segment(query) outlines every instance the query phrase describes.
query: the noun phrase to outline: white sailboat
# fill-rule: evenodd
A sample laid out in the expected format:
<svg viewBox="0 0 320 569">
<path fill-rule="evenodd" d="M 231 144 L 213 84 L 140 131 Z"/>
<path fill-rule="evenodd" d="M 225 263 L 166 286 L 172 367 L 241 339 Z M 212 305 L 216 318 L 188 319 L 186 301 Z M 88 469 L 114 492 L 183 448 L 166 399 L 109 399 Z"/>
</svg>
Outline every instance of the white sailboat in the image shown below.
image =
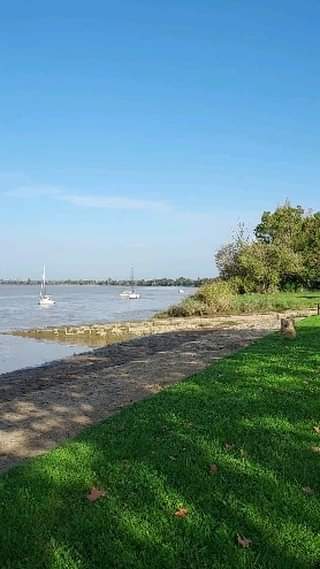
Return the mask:
<svg viewBox="0 0 320 569">
<path fill-rule="evenodd" d="M 140 293 L 136 292 L 134 286 L 134 272 L 132 267 L 131 280 L 131 288 L 130 292 L 127 299 L 134 300 L 140 299 L 141 296 Z"/>
<path fill-rule="evenodd" d="M 42 280 L 40 287 L 39 304 L 39 305 L 44 306 L 50 306 L 55 304 L 55 300 L 50 296 L 47 294 L 46 281 L 46 268 L 44 264 Z"/>
<path fill-rule="evenodd" d="M 131 299 L 140 299 L 141 296 L 140 293 L 135 292 L 137 291 L 132 290 L 129 295 L 128 298 Z"/>
<path fill-rule="evenodd" d="M 140 293 L 136 292 L 134 288 L 134 270 L 132 266 L 131 273 L 131 289 L 129 290 L 125 290 L 120 293 L 120 296 L 124 298 L 129 298 L 127 299 L 133 300 L 140 299 L 141 296 Z"/>
<path fill-rule="evenodd" d="M 130 290 L 125 290 L 120 293 L 120 297 L 124 298 L 128 298 L 131 292 Z"/>
</svg>

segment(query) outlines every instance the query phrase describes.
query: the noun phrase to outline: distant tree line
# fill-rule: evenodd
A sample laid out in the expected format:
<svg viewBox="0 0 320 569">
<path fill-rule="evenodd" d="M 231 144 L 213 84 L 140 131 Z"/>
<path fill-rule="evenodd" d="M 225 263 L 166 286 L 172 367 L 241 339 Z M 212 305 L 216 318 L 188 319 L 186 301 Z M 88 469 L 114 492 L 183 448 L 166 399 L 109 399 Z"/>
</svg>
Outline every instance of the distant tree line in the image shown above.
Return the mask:
<svg viewBox="0 0 320 569">
<path fill-rule="evenodd" d="M 210 280 L 207 278 L 201 278 L 193 279 L 184 277 L 180 277 L 175 279 L 166 278 L 154 279 L 140 279 L 134 281 L 135 286 L 149 287 L 156 286 L 170 287 L 174 286 L 185 287 L 199 287 Z M 82 285 L 86 286 L 90 285 L 99 286 L 121 286 L 128 287 L 133 283 L 128 279 L 120 280 L 108 278 L 108 279 L 99 280 L 93 279 L 76 279 L 54 280 L 50 280 L 47 284 L 54 285 Z M 25 279 L 27 280 L 5 279 L 0 279 L 0 284 L 13 285 L 40 285 L 41 280 Z"/>
<path fill-rule="evenodd" d="M 254 237 L 250 238 L 246 233 L 242 224 L 231 242 L 226 244 L 217 251 L 215 258 L 220 275 L 223 280 L 230 282 L 239 293 L 252 292 L 269 292 L 273 290 L 296 290 L 300 288 L 306 288 L 313 289 L 320 288 L 320 212 L 314 212 L 304 209 L 300 206 L 292 207 L 288 201 L 273 212 L 264 212 L 259 223 L 254 231 Z"/>
</svg>

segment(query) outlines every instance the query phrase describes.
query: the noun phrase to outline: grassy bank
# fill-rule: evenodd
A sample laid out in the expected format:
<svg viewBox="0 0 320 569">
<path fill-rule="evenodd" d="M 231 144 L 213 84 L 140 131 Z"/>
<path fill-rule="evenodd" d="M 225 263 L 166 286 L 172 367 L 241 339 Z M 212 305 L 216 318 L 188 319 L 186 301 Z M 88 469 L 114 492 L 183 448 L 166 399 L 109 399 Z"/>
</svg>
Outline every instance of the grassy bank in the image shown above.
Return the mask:
<svg viewBox="0 0 320 569">
<path fill-rule="evenodd" d="M 219 296 L 210 301 L 201 293 L 185 299 L 179 304 L 171 307 L 166 311 L 159 314 L 158 318 L 170 317 L 209 316 L 216 314 L 266 313 L 267 312 L 280 312 L 288 310 L 298 310 L 311 308 L 315 308 L 320 301 L 320 291 L 307 291 L 303 292 L 280 292 L 261 294 L 262 293 L 236 294 L 229 294 L 220 301 Z"/>
<path fill-rule="evenodd" d="M 283 292 L 264 294 L 251 294 L 237 295 L 234 300 L 233 305 L 235 312 L 240 313 L 251 312 L 297 310 L 307 308 L 314 308 L 320 301 L 320 292 L 318 291 L 313 292 L 305 291 L 306 292 L 295 293 Z"/>
<path fill-rule="evenodd" d="M 250 568 L 289 569 L 318 567 L 320 559 L 319 446 L 320 409 L 319 364 L 320 318 L 314 317 L 300 323 L 297 340 L 291 343 L 277 335 L 272 335 L 186 381 L 124 411 L 103 423 L 85 431 L 82 436 L 49 454 L 15 469 L 0 478 L 0 551 L 2 569 L 123 569 Z M 92 504 L 86 496 L 92 486 L 103 489 L 107 494 Z"/>
</svg>

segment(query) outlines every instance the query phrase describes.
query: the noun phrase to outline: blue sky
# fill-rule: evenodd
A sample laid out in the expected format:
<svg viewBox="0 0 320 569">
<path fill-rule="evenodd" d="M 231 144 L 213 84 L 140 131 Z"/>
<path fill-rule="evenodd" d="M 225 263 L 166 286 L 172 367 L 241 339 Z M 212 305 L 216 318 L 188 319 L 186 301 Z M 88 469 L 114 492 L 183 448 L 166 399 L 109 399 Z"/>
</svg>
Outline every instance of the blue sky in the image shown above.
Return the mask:
<svg viewBox="0 0 320 569">
<path fill-rule="evenodd" d="M 38 277 L 45 260 L 51 278 L 74 277 L 126 277 L 133 263 L 138 277 L 191 275 L 196 277 L 214 274 L 213 254 L 216 248 L 228 239 L 240 219 L 252 228 L 262 210 L 272 208 L 287 199 L 310 208 L 320 209 L 319 174 L 320 69 L 319 2 L 222 0 L 198 1 L 184 0 L 101 2 L 93 0 L 89 3 L 70 0 L 66 2 L 13 2 L 2 8 L 0 26 L 0 195 L 0 232 L 1 252 L 0 277 Z"/>
</svg>

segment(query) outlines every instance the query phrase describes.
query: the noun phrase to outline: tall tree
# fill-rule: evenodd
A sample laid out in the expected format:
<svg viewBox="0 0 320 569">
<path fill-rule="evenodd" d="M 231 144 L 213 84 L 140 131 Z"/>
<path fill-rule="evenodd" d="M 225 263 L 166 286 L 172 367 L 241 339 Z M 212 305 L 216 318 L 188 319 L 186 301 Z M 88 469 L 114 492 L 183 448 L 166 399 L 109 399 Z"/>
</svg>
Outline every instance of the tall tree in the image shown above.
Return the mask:
<svg viewBox="0 0 320 569">
<path fill-rule="evenodd" d="M 307 213 L 301 206 L 292 207 L 288 201 L 273 212 L 264 212 L 254 232 L 255 238 L 251 242 L 238 232 L 231 243 L 225 245 L 216 253 L 216 262 L 222 278 L 234 280 L 239 291 L 267 291 L 277 287 L 282 288 L 289 286 L 295 286 L 320 287 L 320 213 L 313 213 L 309 209 Z"/>
<path fill-rule="evenodd" d="M 305 210 L 300 206 L 292 207 L 288 201 L 282 206 L 278 207 L 274 212 L 265 212 L 262 214 L 261 221 L 257 226 L 255 230 L 255 235 L 258 241 L 268 244 L 285 244 L 295 251 L 300 250 L 303 244 L 302 241 L 302 233 L 305 216 Z"/>
</svg>

